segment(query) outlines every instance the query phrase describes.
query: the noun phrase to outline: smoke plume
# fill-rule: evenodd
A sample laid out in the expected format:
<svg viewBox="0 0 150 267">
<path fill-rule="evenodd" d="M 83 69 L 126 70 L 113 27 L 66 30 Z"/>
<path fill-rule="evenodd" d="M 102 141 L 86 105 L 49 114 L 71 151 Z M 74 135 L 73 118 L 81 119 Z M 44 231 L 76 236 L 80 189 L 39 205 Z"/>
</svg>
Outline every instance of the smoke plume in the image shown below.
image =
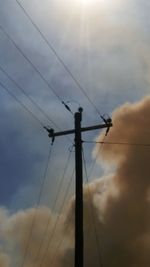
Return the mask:
<svg viewBox="0 0 150 267">
<path fill-rule="evenodd" d="M 110 131 L 109 136 L 105 140 L 108 144 L 103 145 L 97 144 L 95 151 L 98 155 L 98 160 L 108 165 L 113 167 L 113 171 L 107 177 L 103 177 L 92 182 L 89 186 L 85 186 L 84 191 L 84 228 L 85 240 L 84 245 L 85 263 L 85 267 L 98 267 L 102 266 L 107 267 L 150 267 L 150 255 L 149 251 L 150 247 L 150 166 L 149 162 L 150 154 L 150 147 L 145 144 L 150 144 L 150 97 L 147 97 L 140 102 L 133 104 L 126 104 L 114 111 L 113 116 L 113 127 Z M 72 198 L 63 215 L 52 214 L 48 208 L 42 207 L 30 209 L 11 215 L 3 209 L 0 210 L 0 267 L 18 266 L 31 267 L 45 267 L 49 266 L 60 267 L 73 267 L 74 255 L 74 198 Z M 59 218 L 56 232 L 54 233 L 55 220 Z M 103 136 L 102 133 L 96 140 L 101 141 Z M 48 230 L 45 235 L 45 228 L 48 221 Z M 30 242 L 28 242 L 31 232 L 31 228 L 33 228 Z"/>
</svg>

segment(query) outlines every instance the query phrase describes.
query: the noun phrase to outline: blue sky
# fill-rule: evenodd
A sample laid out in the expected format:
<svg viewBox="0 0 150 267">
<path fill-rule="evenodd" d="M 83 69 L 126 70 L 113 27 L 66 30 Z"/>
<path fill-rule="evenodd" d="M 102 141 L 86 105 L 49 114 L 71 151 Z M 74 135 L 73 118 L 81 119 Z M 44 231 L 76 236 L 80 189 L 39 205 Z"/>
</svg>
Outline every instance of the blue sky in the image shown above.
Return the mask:
<svg viewBox="0 0 150 267">
<path fill-rule="evenodd" d="M 150 5 L 147 1 L 123 0 L 96 1 L 86 6 L 77 1 L 61 0 L 46 0 L 42 1 L 32 0 L 20 0 L 20 2 L 49 41 L 75 77 L 83 87 L 90 98 L 102 114 L 107 113 L 111 114 L 114 109 L 125 102 L 135 102 L 150 93 L 149 85 L 150 81 L 149 76 L 150 68 L 149 45 L 150 41 L 149 34 L 149 17 Z M 75 113 L 79 104 L 84 108 L 83 125 L 91 125 L 101 122 L 100 117 L 52 52 L 15 0 L 0 0 L 0 7 L 0 55 L 0 67 L 8 73 L 19 85 L 45 112 L 61 129 L 69 129 L 73 127 L 73 117 L 64 107 L 59 100 L 48 87 L 29 63 L 16 48 L 5 33 L 9 35 L 20 49 L 41 73 L 48 83 L 52 85 L 57 95 L 64 101 L 71 101 L 70 106 Z M 32 206 L 36 201 L 48 155 L 50 141 L 41 124 L 37 121 L 4 90 L 1 85 L 0 90 L 0 148 L 1 152 L 0 159 L 1 178 L 0 183 L 0 205 L 14 210 Z M 48 174 L 48 178 L 42 202 L 50 205 L 55 194 L 57 181 L 61 177 L 71 144 L 65 137 L 55 141 L 51 165 Z M 24 104 L 44 124 L 56 128 L 29 100 L 0 69 L 0 82 Z M 92 145 L 85 150 L 88 168 L 92 159 Z M 84 135 L 86 139 L 93 140 L 98 132 Z M 67 176 L 68 180 L 73 166 L 73 156 Z M 95 170 L 95 176 L 103 171 L 100 167 Z"/>
</svg>

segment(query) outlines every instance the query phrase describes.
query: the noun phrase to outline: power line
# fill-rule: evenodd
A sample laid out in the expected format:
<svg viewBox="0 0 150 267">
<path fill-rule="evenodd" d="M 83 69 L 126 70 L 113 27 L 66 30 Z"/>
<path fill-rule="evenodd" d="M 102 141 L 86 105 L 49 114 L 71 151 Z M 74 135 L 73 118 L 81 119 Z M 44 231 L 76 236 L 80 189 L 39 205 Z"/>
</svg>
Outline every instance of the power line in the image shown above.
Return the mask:
<svg viewBox="0 0 150 267">
<path fill-rule="evenodd" d="M 86 179 L 88 192 L 89 202 L 90 207 L 91 211 L 91 221 L 92 223 L 92 219 L 93 217 L 94 230 L 95 234 L 95 238 L 97 245 L 97 250 L 98 256 L 99 266 L 102 267 L 104 266 L 102 262 L 102 257 L 100 249 L 100 245 L 98 236 L 96 226 L 95 216 L 94 209 L 92 205 L 92 198 L 89 186 L 89 180 L 87 172 L 86 163 L 85 159 L 84 150 L 82 150 L 83 160 L 83 161 L 85 172 Z"/>
<path fill-rule="evenodd" d="M 42 122 L 40 120 L 31 110 L 26 107 L 26 105 L 21 102 L 8 88 L 1 82 L 0 81 L 0 86 L 6 91 L 7 91 L 8 94 L 14 99 L 15 99 L 15 101 L 19 103 L 23 108 L 25 110 L 37 121 L 39 122 L 42 127 L 44 126 Z"/>
<path fill-rule="evenodd" d="M 72 152 L 72 148 L 69 152 L 69 155 L 66 162 L 62 177 L 60 180 L 59 185 L 58 183 L 58 188 L 54 202 L 52 207 L 51 212 L 54 212 L 56 205 L 60 192 L 61 191 L 65 176 L 66 172 L 68 168 L 71 157 Z M 42 248 L 42 244 L 43 245 L 46 234 L 47 234 L 51 219 L 51 216 L 49 216 L 47 223 L 44 230 L 43 237 L 40 243 L 38 250 L 37 255 L 35 259 L 35 264 L 38 258 L 38 255 L 40 255 L 40 252 Z"/>
<path fill-rule="evenodd" d="M 134 143 L 120 142 L 110 142 L 106 141 L 108 142 L 104 141 L 98 141 L 100 142 L 96 141 L 83 141 L 83 143 L 92 144 L 99 144 L 106 145 L 104 144 L 109 145 L 117 145 L 130 146 L 145 147 L 150 147 L 150 144 L 148 143 L 144 143 L 146 144 L 142 143 Z"/>
<path fill-rule="evenodd" d="M 98 156 L 100 152 L 103 148 L 103 144 L 105 139 L 106 139 L 107 136 L 105 135 L 103 138 L 103 140 L 100 147 L 99 148 L 97 153 L 95 159 L 91 165 L 88 176 L 89 178 L 91 176 L 95 167 L 98 157 Z M 86 141 L 81 141 L 84 143 L 86 143 Z"/>
<path fill-rule="evenodd" d="M 43 81 L 53 93 L 57 98 L 65 107 L 72 115 L 72 112 L 70 108 L 63 100 L 60 96 L 61 95 L 57 94 L 54 88 L 55 87 L 51 85 L 42 74 L 39 70 L 28 57 L 17 44 L 12 38 L 0 24 L 0 28 L 2 32 L 6 35 L 9 40 L 16 48 L 26 60 L 32 67 L 35 71 L 40 77 Z"/>
<path fill-rule="evenodd" d="M 55 266 L 54 264 L 55 262 L 55 258 L 56 260 L 58 251 L 62 245 L 65 238 L 64 236 L 62 237 L 61 238 L 58 243 L 54 254 L 50 263 L 50 266 Z M 72 214 L 70 214 L 70 216 L 68 218 L 68 222 L 66 226 L 66 232 L 69 232 L 67 231 L 68 229 L 72 218 Z"/>
<path fill-rule="evenodd" d="M 47 163 L 44 174 L 43 180 L 41 186 L 40 191 L 36 205 L 35 211 L 31 225 L 31 227 L 29 233 L 29 234 L 25 248 L 24 254 L 23 256 L 23 260 L 21 266 L 22 267 L 24 266 L 25 260 L 28 252 L 29 246 L 32 236 L 33 229 L 35 224 L 37 209 L 41 199 L 42 193 L 46 178 L 46 176 L 48 168 L 49 162 L 51 158 L 51 154 L 52 150 L 50 150 L 50 151 Z M 43 126 L 41 122 L 27 107 L 12 93 L 5 85 L 0 82 L 0 86 L 10 94 L 24 109 L 28 112 Z M 52 146 L 51 147 L 52 149 Z M 67 169 L 67 166 L 66 167 Z"/>
<path fill-rule="evenodd" d="M 24 90 L 23 88 L 19 86 L 19 84 L 4 70 L 0 65 L 0 69 L 13 83 L 14 81 L 14 83 L 17 87 L 19 89 L 23 92 L 26 97 L 30 99 L 30 100 L 43 114 L 44 115 L 45 115 L 50 122 L 53 123 L 58 130 L 61 130 L 61 128 L 51 119 L 50 118 L 38 104 L 29 96 L 28 95 Z M 30 109 L 26 107 L 26 105 L 19 100 L 15 95 L 15 94 L 12 93 L 1 81 L 0 84 L 0 85 L 13 99 L 21 105 L 23 109 L 27 111 L 36 121 L 38 121 L 43 128 L 44 126 L 44 125 L 41 121 Z M 72 144 L 72 140 L 68 137 L 66 137 L 68 141 L 69 140 Z"/>
<path fill-rule="evenodd" d="M 0 66 L 0 70 L 7 76 L 7 79 L 8 77 L 10 81 L 11 80 L 20 91 L 24 94 L 37 109 L 40 110 L 41 113 L 47 118 L 49 122 L 53 124 L 57 129 L 60 129 L 56 124 L 45 112 L 36 102 L 32 99 L 20 85 L 10 76 L 6 70 L 1 67 L 3 66 Z"/>
<path fill-rule="evenodd" d="M 45 258 L 48 251 L 50 247 L 52 240 L 53 237 L 55 233 L 57 226 L 58 225 L 61 214 L 64 207 L 65 202 L 70 188 L 73 178 L 75 170 L 74 169 L 70 178 L 70 180 L 66 189 L 63 200 L 61 206 L 59 210 L 59 214 L 58 214 L 53 228 L 49 239 L 47 245 L 46 249 L 45 250 L 41 261 L 39 266 L 42 267 L 44 262 L 45 262 Z"/>
<path fill-rule="evenodd" d="M 52 147 L 53 147 L 51 144 L 50 150 L 48 155 L 48 159 L 46 163 L 46 167 L 45 168 L 44 173 L 41 184 L 40 189 L 40 190 L 37 201 L 35 208 L 35 213 L 34 211 L 33 217 L 31 222 L 31 226 L 29 230 L 29 233 L 25 247 L 25 249 L 22 262 L 20 266 L 21 267 L 23 267 L 25 263 L 25 262 L 28 252 L 30 246 L 31 238 L 32 240 L 32 235 L 36 220 L 37 212 L 37 210 L 39 206 L 41 199 L 41 198 L 43 191 L 44 186 L 46 181 L 48 169 L 49 166 L 51 161 L 52 151 Z"/>
<path fill-rule="evenodd" d="M 16 0 L 17 3 L 20 7 L 26 16 L 35 28 L 39 33 L 42 38 L 46 43 L 51 50 L 54 54 L 58 60 L 62 65 L 66 71 L 70 76 L 75 83 L 79 89 L 88 100 L 90 104 L 94 107 L 95 110 L 100 116 L 101 114 L 99 110 L 95 104 L 88 95 L 83 87 L 77 79 L 73 74 L 68 67 L 64 62 L 53 46 L 48 40 L 39 28 L 33 20 L 29 14 L 23 6 L 18 0 Z"/>
<path fill-rule="evenodd" d="M 36 106 L 36 108 L 40 110 L 40 111 L 49 121 L 51 123 L 59 130 L 61 131 L 61 128 L 49 117 L 51 116 L 48 116 L 44 110 L 33 100 L 19 84 L 10 76 L 6 70 L 4 70 L 0 65 L 0 70 L 8 77 L 10 81 L 12 81 L 19 90 L 27 97 L 34 106 Z M 10 95 L 26 109 L 39 123 L 40 121 L 40 126 L 41 124 L 43 128 L 44 126 L 44 125 L 36 115 L 31 111 L 19 100 L 18 99 L 8 88 L 1 83 L 1 85 Z M 72 140 L 68 137 L 67 138 L 72 144 Z M 64 105 L 66 105 L 65 102 Z"/>
</svg>

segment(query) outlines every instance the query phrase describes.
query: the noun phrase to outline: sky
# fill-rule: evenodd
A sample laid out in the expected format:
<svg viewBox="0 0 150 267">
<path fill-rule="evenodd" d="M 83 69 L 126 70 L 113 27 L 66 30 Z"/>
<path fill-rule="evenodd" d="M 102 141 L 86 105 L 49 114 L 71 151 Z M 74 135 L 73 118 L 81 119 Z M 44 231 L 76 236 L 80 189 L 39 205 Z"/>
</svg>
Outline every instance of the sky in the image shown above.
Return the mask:
<svg viewBox="0 0 150 267">
<path fill-rule="evenodd" d="M 150 95 L 150 40 L 149 33 L 150 29 L 149 20 L 150 4 L 145 0 L 71 0 L 45 0 L 41 1 L 35 0 L 11 0 L 0 0 L 0 123 L 1 127 L 0 134 L 0 168 L 1 172 L 0 187 L 0 203 L 3 218 L 26 210 L 29 215 L 37 204 L 43 179 L 46 178 L 40 200 L 41 205 L 52 209 L 62 177 L 64 175 L 64 181 L 56 209 L 59 210 L 60 205 L 63 200 L 65 191 L 74 171 L 74 150 L 72 146 L 74 139 L 71 135 L 70 139 L 62 137 L 56 139 L 52 148 L 51 143 L 43 126 L 48 126 L 56 131 L 72 129 L 74 125 L 74 118 L 61 102 L 67 103 L 74 114 L 81 105 L 83 108 L 82 126 L 88 126 L 102 123 L 100 116 L 104 114 L 112 116 L 114 111 L 126 103 L 133 104 Z M 117 168 L 100 162 L 94 166 L 92 174 L 89 179 L 92 181 Z M 88 172 L 95 161 L 93 157 L 94 145 L 84 144 L 85 159 Z M 100 134 L 99 130 L 84 134 L 83 140 L 93 141 Z M 67 197 L 74 194 L 74 182 L 72 181 Z M 45 173 L 50 149 L 52 150 L 47 172 Z M 65 173 L 65 168 L 69 155 L 71 160 Z M 126 136 L 121 142 L 131 139 Z"/>
</svg>

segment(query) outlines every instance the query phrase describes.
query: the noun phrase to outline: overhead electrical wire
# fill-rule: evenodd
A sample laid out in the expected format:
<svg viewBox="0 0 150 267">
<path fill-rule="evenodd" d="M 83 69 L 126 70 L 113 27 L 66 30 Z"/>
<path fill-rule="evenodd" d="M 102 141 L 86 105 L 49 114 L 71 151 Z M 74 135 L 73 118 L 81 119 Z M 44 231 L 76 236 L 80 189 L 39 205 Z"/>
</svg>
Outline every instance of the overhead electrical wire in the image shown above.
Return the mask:
<svg viewBox="0 0 150 267">
<path fill-rule="evenodd" d="M 73 176 L 74 176 L 75 171 L 74 169 L 70 178 L 69 182 L 65 191 L 64 197 L 62 203 L 60 207 L 59 212 L 56 219 L 54 226 L 51 232 L 50 238 L 49 239 L 45 250 L 43 256 L 39 265 L 39 267 L 42 267 L 46 260 L 45 259 L 51 245 L 53 237 L 54 237 L 56 230 L 57 226 L 59 222 L 60 217 L 65 204 L 65 202 L 67 198 L 71 184 L 73 180 Z"/>
<path fill-rule="evenodd" d="M 67 110 L 72 114 L 72 112 L 70 108 L 63 100 L 60 96 L 61 95 L 57 94 L 54 88 L 54 86 L 52 86 L 42 74 L 39 70 L 33 63 L 29 58 L 22 50 L 17 44 L 14 40 L 2 26 L 3 25 L 0 25 L 0 29 L 3 33 L 4 34 L 6 35 L 8 39 L 16 48 L 25 59 L 32 67 L 34 70 L 40 77 L 43 81 L 56 97 Z"/>
<path fill-rule="evenodd" d="M 45 126 L 41 120 L 26 106 L 23 102 L 19 100 L 13 92 L 12 94 L 12 91 L 7 88 L 9 87 L 6 87 L 0 80 L 0 85 L 15 101 L 19 103 L 20 106 L 22 106 L 22 108 L 32 116 L 42 127 L 46 127 Z M 24 89 L 17 84 L 13 78 L 11 78 L 11 77 L 0 65 L 0 70 L 4 73 L 5 73 L 8 78 L 17 86 L 17 88 L 21 90 L 32 103 L 33 104 L 44 114 L 42 115 L 45 115 L 49 121 L 50 122 L 54 125 L 55 125 L 56 128 L 61 131 L 61 128 L 51 119 L 37 103 L 30 97 L 28 95 L 24 90 Z M 68 137 L 66 137 L 68 141 L 72 143 L 72 140 Z"/>
<path fill-rule="evenodd" d="M 31 115 L 37 120 L 40 124 L 41 125 L 43 126 L 42 122 L 36 117 L 34 113 L 33 113 L 18 99 L 4 84 L 0 82 L 0 86 L 12 97 Z M 30 230 L 29 237 L 27 241 L 24 254 L 23 259 L 21 266 L 22 267 L 24 266 L 25 258 L 26 260 L 27 253 L 31 239 L 34 225 L 35 225 L 36 213 L 35 211 L 35 214 L 34 214 Z M 50 149 L 50 151 L 47 164 L 45 169 L 43 181 L 42 182 L 40 191 L 36 205 L 36 211 L 37 209 L 41 199 L 42 192 L 44 185 L 45 181 L 48 168 L 49 162 L 51 158 L 51 154 L 52 152 Z M 64 176 L 65 174 L 66 168 L 64 171 Z M 2 70 L 1 67 L 0 69 Z M 66 167 L 67 169 L 67 164 Z M 52 146 L 51 147 L 52 149 Z M 71 151 L 70 152 L 71 154 Z"/>
<path fill-rule="evenodd" d="M 33 215 L 32 221 L 31 222 L 31 226 L 29 230 L 29 234 L 27 238 L 27 242 L 26 243 L 24 252 L 22 261 L 20 265 L 20 267 L 23 267 L 25 263 L 30 246 L 30 243 L 32 239 L 33 230 L 35 226 L 37 213 L 37 210 L 39 206 L 41 199 L 43 191 L 47 176 L 49 166 L 50 166 L 52 154 L 52 150 L 53 146 L 51 144 L 50 148 L 47 161 L 46 163 L 46 167 L 45 168 L 43 177 L 41 183 L 40 190 L 38 196 L 37 203 L 36 201 L 35 211 Z"/>
<path fill-rule="evenodd" d="M 51 210 L 51 212 L 54 212 L 56 207 L 56 204 L 58 200 L 60 193 L 62 189 L 62 186 L 64 181 L 65 175 L 67 171 L 70 161 L 72 152 L 72 148 L 70 151 L 69 149 L 69 153 L 65 166 L 62 177 L 59 182 L 58 186 L 58 190 L 57 190 L 56 194 Z M 43 236 L 38 249 L 36 258 L 35 259 L 35 265 L 36 263 L 36 262 L 40 253 L 45 240 L 45 236 L 47 236 L 47 234 L 50 224 L 51 220 L 51 216 L 49 216 L 48 220 L 44 229 L 44 231 Z"/>
<path fill-rule="evenodd" d="M 94 209 L 92 203 L 92 198 L 89 186 L 89 180 L 87 172 L 86 162 L 85 158 L 84 149 L 82 149 L 82 151 L 83 163 L 85 172 L 87 187 L 88 193 L 89 203 L 91 215 L 90 218 L 91 216 L 91 223 L 93 219 L 93 222 L 95 235 L 95 239 L 97 244 L 97 250 L 99 265 L 99 267 L 104 267 L 102 260 L 102 255 L 100 247 L 100 244 L 97 232 L 95 217 L 95 214 Z"/>
<path fill-rule="evenodd" d="M 103 144 L 105 140 L 107 137 L 108 136 L 104 135 L 103 140 L 101 144 L 101 147 L 100 145 L 96 154 L 95 160 L 92 162 L 89 172 L 88 177 L 91 177 L 92 174 L 96 164 L 98 157 L 98 156 L 100 152 L 103 148 Z M 83 145 L 85 143 L 87 142 L 82 140 Z"/>
<path fill-rule="evenodd" d="M 78 88 L 87 99 L 89 102 L 93 107 L 98 114 L 99 115 L 101 116 L 101 113 L 95 104 L 88 95 L 83 87 L 74 75 L 70 70 L 66 64 L 64 62 L 54 47 L 42 32 L 35 22 L 33 20 L 29 14 L 20 2 L 21 1 L 15 0 L 16 2 L 20 7 L 26 16 L 34 27 L 38 32 L 42 38 L 48 46 L 50 49 L 54 54 L 58 60 L 64 68 L 66 71 L 70 76 L 77 86 Z"/>
<path fill-rule="evenodd" d="M 26 92 L 14 79 L 15 78 L 12 78 L 4 68 L 3 69 L 1 65 L 0 68 L 0 70 L 5 74 L 10 81 L 14 83 L 17 88 L 24 94 L 37 109 L 40 110 L 41 113 L 47 118 L 49 122 L 53 124 L 56 128 L 60 130 L 60 129 L 57 125 L 46 113 L 33 99 L 29 96 Z"/>
<path fill-rule="evenodd" d="M 34 106 L 36 106 L 37 110 L 38 108 L 42 114 L 47 118 L 49 122 L 53 124 L 56 128 L 56 129 L 60 131 L 63 130 L 54 122 L 55 121 L 51 119 L 50 116 L 48 116 L 46 112 L 34 101 L 33 98 L 30 97 L 26 92 L 14 79 L 14 78 L 11 77 L 5 69 L 0 66 L 0 70 L 5 74 L 10 81 L 14 83 L 17 88 L 27 97 Z M 6 91 L 7 90 L 8 93 L 12 95 L 11 96 L 23 106 L 24 106 L 24 107 L 34 118 L 40 122 L 40 126 L 41 124 L 43 128 L 45 126 L 36 115 L 25 106 L 25 104 L 24 104 L 19 100 L 18 99 L 8 88 L 1 83 L 3 88 L 4 86 Z M 69 137 L 65 137 L 71 142 L 72 144 L 72 140 Z M 64 105 L 66 105 L 65 102 Z"/>
<path fill-rule="evenodd" d="M 83 141 L 83 143 L 90 144 L 95 144 L 110 145 L 117 145 L 126 146 L 130 146 L 145 147 L 150 147 L 150 143 L 135 143 L 121 142 L 116 142 L 106 141 L 108 142 L 104 141 Z"/>
<path fill-rule="evenodd" d="M 54 265 L 55 261 L 56 257 L 57 259 L 57 254 L 59 250 L 62 245 L 65 238 L 65 236 L 61 237 L 59 241 L 55 250 L 55 252 L 51 260 L 50 261 L 50 266 L 56 266 Z M 66 225 L 66 233 L 69 232 L 67 231 L 70 225 L 72 217 L 72 213 L 71 212 L 68 218 L 68 221 Z"/>
<path fill-rule="evenodd" d="M 6 91 L 7 91 L 8 94 L 14 99 L 16 99 L 14 100 L 20 104 L 18 105 L 21 105 L 23 109 L 29 113 L 38 123 L 40 123 L 41 126 L 44 127 L 44 125 L 41 121 L 31 110 L 27 108 L 25 104 L 20 101 L 8 88 L 0 81 L 0 86 Z"/>
<path fill-rule="evenodd" d="M 91 169 L 90 167 L 90 172 L 88 176 L 87 171 L 85 159 L 85 156 L 83 156 L 84 167 L 86 176 L 87 184 L 88 187 L 89 178 L 87 177 L 91 176 L 93 170 L 96 162 L 96 160 L 98 156 L 98 153 L 94 162 L 94 165 L 93 163 Z M 57 246 L 55 254 L 53 256 L 51 261 L 50 262 L 51 266 L 54 266 L 55 260 L 56 259 L 58 250 L 59 250 L 63 243 L 64 239 L 64 237 L 60 239 Z M 95 236 L 97 244 L 99 244 L 98 235 L 97 237 L 97 232 L 95 222 L 94 220 L 94 226 Z M 101 256 L 99 251 L 98 250 L 99 255 L 98 253 L 99 260 L 98 258 L 99 262 L 99 266 L 101 267 L 104 267 L 104 265 L 102 265 Z M 94 210 L 92 210 L 93 208 L 91 204 L 92 215 L 93 221 L 95 216 L 94 214 Z M 99 150 L 100 152 L 100 149 L 102 149 L 102 145 L 101 147 Z M 104 136 L 104 140 L 106 137 L 107 136 Z M 89 191 L 89 186 L 88 189 Z M 69 221 L 68 224 L 69 226 Z M 40 267 L 42 267 L 41 265 Z M 90 195 L 90 192 L 89 193 Z"/>
</svg>

